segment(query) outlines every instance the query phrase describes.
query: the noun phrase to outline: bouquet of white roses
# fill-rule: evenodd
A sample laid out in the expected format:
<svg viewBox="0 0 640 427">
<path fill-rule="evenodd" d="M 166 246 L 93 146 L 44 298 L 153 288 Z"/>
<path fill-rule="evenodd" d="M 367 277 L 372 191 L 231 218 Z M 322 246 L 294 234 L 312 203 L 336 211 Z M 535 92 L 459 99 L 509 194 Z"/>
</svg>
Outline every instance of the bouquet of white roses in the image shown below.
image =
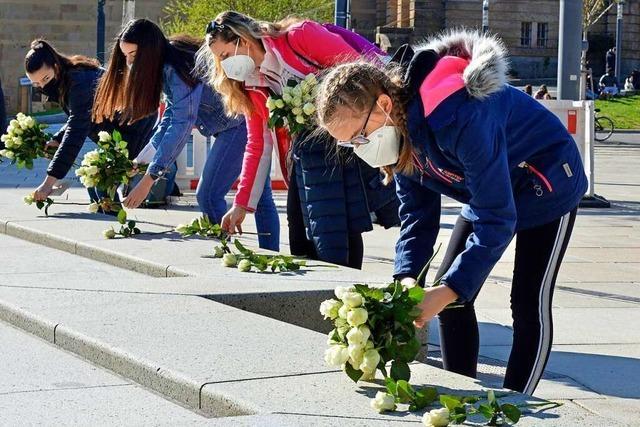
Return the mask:
<svg viewBox="0 0 640 427">
<path fill-rule="evenodd" d="M 6 148 L 0 151 L 0 155 L 8 159 L 20 169 L 23 168 L 32 169 L 34 160 L 40 157 L 45 157 L 53 153 L 45 151 L 46 144 L 53 136 L 43 131 L 48 125 L 38 123 L 33 117 L 27 116 L 22 113 L 18 113 L 15 119 L 11 120 L 6 133 L 0 137 Z"/>
<path fill-rule="evenodd" d="M 111 200 L 115 200 L 116 191 L 119 185 L 129 183 L 131 178 L 142 171 L 142 167 L 134 168 L 134 164 L 128 157 L 129 153 L 127 147 L 127 142 L 123 140 L 121 135 L 118 131 L 114 131 L 111 135 L 107 132 L 103 131 L 98 134 L 99 138 L 98 149 L 86 153 L 79 168 L 75 172 L 84 186 L 88 188 L 94 187 L 106 192 Z"/>
<path fill-rule="evenodd" d="M 315 75 L 309 74 L 305 79 L 298 83 L 296 80 L 290 80 L 284 88 L 282 96 L 273 96 L 269 97 L 266 104 L 269 110 L 270 115 L 268 126 L 272 128 L 287 126 L 291 134 L 297 134 L 308 128 L 312 123 L 316 108 L 314 104 L 317 88 L 317 81 Z"/>
</svg>

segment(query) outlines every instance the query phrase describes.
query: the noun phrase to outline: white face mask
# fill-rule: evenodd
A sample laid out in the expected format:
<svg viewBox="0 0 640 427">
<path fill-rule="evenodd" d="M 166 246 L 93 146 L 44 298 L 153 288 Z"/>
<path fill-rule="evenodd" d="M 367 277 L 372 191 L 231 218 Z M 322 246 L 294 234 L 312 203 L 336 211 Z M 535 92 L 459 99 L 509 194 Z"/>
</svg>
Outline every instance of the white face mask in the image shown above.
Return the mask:
<svg viewBox="0 0 640 427">
<path fill-rule="evenodd" d="M 220 63 L 227 77 L 234 80 L 241 81 L 245 81 L 254 71 L 256 67 L 254 60 L 249 55 L 237 54 L 240 39 L 238 39 L 234 55 L 225 59 Z"/>
<path fill-rule="evenodd" d="M 372 167 L 381 167 L 391 165 L 397 163 L 399 157 L 400 143 L 400 130 L 395 126 L 386 125 L 387 120 L 393 122 L 385 111 L 387 118 L 384 125 L 372 132 L 367 138 L 370 142 L 366 144 L 360 144 L 354 147 L 355 154 Z M 378 107 L 382 109 L 379 104 Z"/>
</svg>

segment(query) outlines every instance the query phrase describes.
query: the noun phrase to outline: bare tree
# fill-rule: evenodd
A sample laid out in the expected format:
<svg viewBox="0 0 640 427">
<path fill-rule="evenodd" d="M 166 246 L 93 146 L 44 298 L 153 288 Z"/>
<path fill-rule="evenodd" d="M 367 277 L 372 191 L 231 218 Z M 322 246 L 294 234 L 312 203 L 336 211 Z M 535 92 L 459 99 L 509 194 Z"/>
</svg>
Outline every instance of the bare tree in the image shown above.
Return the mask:
<svg viewBox="0 0 640 427">
<path fill-rule="evenodd" d="M 596 23 L 616 4 L 616 0 L 583 0 L 583 41 L 585 45 L 587 42 L 589 29 Z M 586 99 L 586 84 L 587 78 L 592 78 L 591 69 L 587 68 L 587 50 L 583 48 L 581 58 L 581 69 L 580 92 L 580 99 Z M 592 90 L 594 90 L 593 84 L 593 80 L 591 80 Z"/>
</svg>

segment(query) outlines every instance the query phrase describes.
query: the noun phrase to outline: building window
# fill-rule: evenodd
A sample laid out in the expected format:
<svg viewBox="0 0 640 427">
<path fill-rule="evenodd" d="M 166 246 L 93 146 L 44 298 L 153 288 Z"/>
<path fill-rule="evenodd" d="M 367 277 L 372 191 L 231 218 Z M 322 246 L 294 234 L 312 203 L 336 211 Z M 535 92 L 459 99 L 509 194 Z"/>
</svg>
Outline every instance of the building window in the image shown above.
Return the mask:
<svg viewBox="0 0 640 427">
<path fill-rule="evenodd" d="M 532 24 L 531 22 L 521 22 L 521 46 L 527 46 L 527 47 L 531 46 Z"/>
<path fill-rule="evenodd" d="M 548 37 L 548 23 L 537 23 L 537 29 L 536 46 L 540 48 L 545 48 L 547 47 Z"/>
</svg>

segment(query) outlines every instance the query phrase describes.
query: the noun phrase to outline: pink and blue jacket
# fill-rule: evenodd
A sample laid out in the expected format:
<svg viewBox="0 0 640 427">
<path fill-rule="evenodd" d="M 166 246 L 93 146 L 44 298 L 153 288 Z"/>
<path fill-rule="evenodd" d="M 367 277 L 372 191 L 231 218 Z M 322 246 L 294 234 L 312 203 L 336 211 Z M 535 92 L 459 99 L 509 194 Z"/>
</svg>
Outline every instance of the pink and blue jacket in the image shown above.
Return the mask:
<svg viewBox="0 0 640 427">
<path fill-rule="evenodd" d="M 407 83 L 414 96 L 408 105 L 408 129 L 415 152 L 414 161 L 417 171 L 411 175 L 396 174 L 396 187 L 400 202 L 401 232 L 396 246 L 395 277 L 416 277 L 433 252 L 440 225 L 441 195 L 446 195 L 464 204 L 461 214 L 473 223 L 473 230 L 464 249 L 441 279 L 465 301 L 473 299 L 517 231 L 549 223 L 576 208 L 588 185 L 579 151 L 571 136 L 558 118 L 530 96 L 507 84 L 506 50 L 497 39 L 465 31 L 443 35 L 416 49 L 407 71 Z"/>
<path fill-rule="evenodd" d="M 254 107 L 254 111 L 246 117 L 248 139 L 243 161 L 242 171 L 234 204 L 254 212 L 261 196 L 265 181 L 270 173 L 272 154 L 275 146 L 279 157 L 279 163 L 286 181 L 289 176 L 286 159 L 290 144 L 290 138 L 285 128 L 269 129 L 267 125 L 269 114 L 266 104 L 269 93 L 264 87 L 245 87 Z M 305 21 L 290 28 L 285 35 L 275 38 L 263 38 L 262 40 L 281 58 L 285 65 L 299 74 L 306 75 L 337 64 L 359 58 L 359 54 L 339 35 L 329 31 L 321 25 L 312 21 Z"/>
</svg>

